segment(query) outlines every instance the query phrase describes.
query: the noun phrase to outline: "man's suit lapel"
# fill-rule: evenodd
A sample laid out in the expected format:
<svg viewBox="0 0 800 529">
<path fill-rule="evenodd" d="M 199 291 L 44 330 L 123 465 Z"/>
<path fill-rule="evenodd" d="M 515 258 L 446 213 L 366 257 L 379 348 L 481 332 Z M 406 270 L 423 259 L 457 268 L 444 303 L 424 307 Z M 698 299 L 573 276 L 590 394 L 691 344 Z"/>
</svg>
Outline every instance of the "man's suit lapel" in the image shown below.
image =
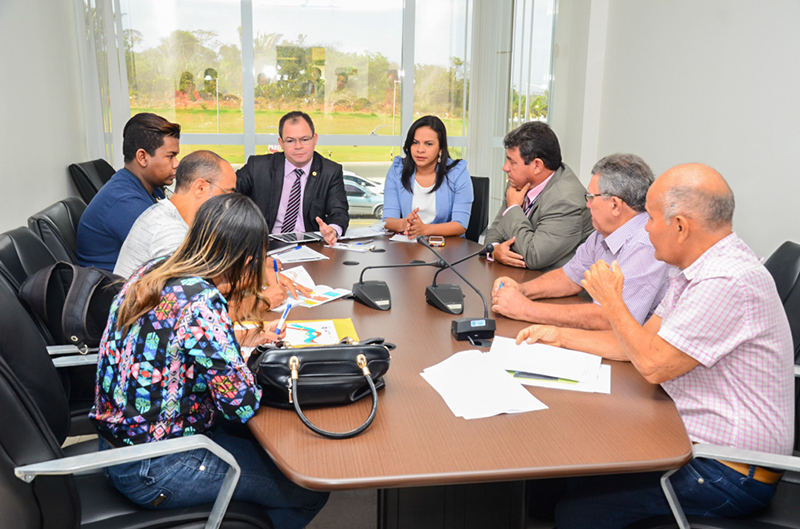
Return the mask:
<svg viewBox="0 0 800 529">
<path fill-rule="evenodd" d="M 322 167 L 321 157 L 315 152 L 313 156 L 310 172 L 307 179 L 304 191 L 303 205 L 302 212 L 307 231 L 312 231 L 309 227 L 316 225 L 315 219 L 308 218 L 312 201 L 317 194 Z"/>
<path fill-rule="evenodd" d="M 272 177 L 269 183 L 270 191 L 270 195 L 269 199 L 270 203 L 270 218 L 267 219 L 271 230 L 275 224 L 279 208 L 284 181 L 285 163 L 285 155 L 282 153 L 277 153 L 272 156 L 270 160 L 272 167 L 269 167 L 267 176 L 271 173 Z"/>
<path fill-rule="evenodd" d="M 538 210 L 543 200 L 546 200 L 546 193 L 556 185 L 563 172 L 563 168 L 559 168 L 554 173 L 552 177 L 535 201 L 529 213 L 528 218 L 534 226 L 538 223 Z"/>
</svg>

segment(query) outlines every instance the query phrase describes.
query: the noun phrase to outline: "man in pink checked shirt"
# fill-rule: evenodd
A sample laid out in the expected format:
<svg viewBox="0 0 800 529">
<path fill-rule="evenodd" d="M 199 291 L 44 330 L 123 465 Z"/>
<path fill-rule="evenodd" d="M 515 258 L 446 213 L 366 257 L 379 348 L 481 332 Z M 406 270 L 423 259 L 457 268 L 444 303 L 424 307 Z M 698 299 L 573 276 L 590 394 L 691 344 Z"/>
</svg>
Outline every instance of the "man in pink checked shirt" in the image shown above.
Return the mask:
<svg viewBox="0 0 800 529">
<path fill-rule="evenodd" d="M 788 321 L 772 278 L 753 253 L 732 231 L 734 195 L 721 175 L 706 165 L 692 164 L 674 167 L 657 179 L 648 192 L 646 208 L 650 218 L 646 227 L 655 250 L 656 258 L 677 267 L 670 279 L 670 288 L 652 318 L 642 326 L 631 315 L 622 298 L 624 277 L 617 263 L 596 262 L 581 283 L 602 308 L 611 323 L 613 331 L 590 331 L 534 325 L 520 332 L 516 341 L 539 342 L 598 354 L 606 358 L 631 361 L 649 383 L 660 384 L 674 401 L 691 441 L 780 454 L 792 453 L 794 421 L 793 346 Z M 559 529 L 619 527 L 653 515 L 671 514 L 659 483 L 660 473 L 641 474 L 579 478 L 567 482 L 565 495 L 556 503 L 554 513 Z M 726 517 L 744 516 L 762 509 L 772 499 L 781 474 L 766 468 L 718 460 L 696 458 L 669 478 L 686 514 Z"/>
</svg>

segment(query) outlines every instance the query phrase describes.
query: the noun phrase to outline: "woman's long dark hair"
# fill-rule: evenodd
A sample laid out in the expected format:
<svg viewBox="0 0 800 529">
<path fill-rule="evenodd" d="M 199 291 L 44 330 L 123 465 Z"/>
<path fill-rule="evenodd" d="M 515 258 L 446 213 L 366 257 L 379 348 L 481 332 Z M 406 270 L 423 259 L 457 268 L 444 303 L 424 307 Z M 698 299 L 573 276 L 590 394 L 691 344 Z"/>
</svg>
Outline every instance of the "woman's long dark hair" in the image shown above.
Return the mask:
<svg viewBox="0 0 800 529">
<path fill-rule="evenodd" d="M 269 231 L 263 216 L 257 206 L 248 197 L 235 193 L 214 196 L 200 207 L 183 243 L 169 258 L 152 266 L 134 283 L 130 285 L 119 310 L 118 326 L 125 333 L 142 316 L 159 305 L 163 289 L 169 279 L 180 277 L 202 277 L 209 280 L 216 277 L 224 277 L 230 284 L 230 292 L 224 295 L 231 304 L 242 307 L 241 302 L 246 296 L 253 295 L 257 301 L 243 314 L 236 314 L 247 319 L 258 319 L 256 315 L 270 308 L 269 301 L 262 293 L 261 286 L 266 284 L 265 270 Z"/>
<path fill-rule="evenodd" d="M 413 193 L 411 183 L 411 179 L 416 169 L 416 165 L 410 152 L 411 147 L 413 143 L 416 131 L 421 127 L 430 127 L 438 136 L 439 144 L 441 151 L 441 155 L 436 170 L 436 179 L 431 193 L 435 192 L 442 184 L 445 180 L 449 181 L 447 174 L 452 167 L 458 163 L 459 159 L 451 159 L 449 156 L 446 127 L 439 117 L 428 115 L 420 118 L 413 123 L 408 132 L 403 148 L 405 155 L 403 162 L 403 168 L 401 178 L 401 183 L 406 190 Z"/>
</svg>

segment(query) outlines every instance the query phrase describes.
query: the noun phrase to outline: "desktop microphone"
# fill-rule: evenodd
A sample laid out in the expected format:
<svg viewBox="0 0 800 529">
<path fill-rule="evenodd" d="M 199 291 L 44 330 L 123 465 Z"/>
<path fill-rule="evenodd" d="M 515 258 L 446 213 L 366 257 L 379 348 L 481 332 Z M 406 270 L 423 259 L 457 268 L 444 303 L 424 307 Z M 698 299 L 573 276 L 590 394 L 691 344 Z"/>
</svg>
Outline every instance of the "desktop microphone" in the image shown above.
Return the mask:
<svg viewBox="0 0 800 529">
<path fill-rule="evenodd" d="M 458 340 L 468 340 L 479 345 L 486 345 L 480 340 L 485 339 L 490 339 L 494 337 L 496 326 L 495 320 L 489 318 L 488 306 L 482 293 L 435 250 L 427 244 L 427 239 L 423 236 L 418 236 L 416 241 L 426 247 L 431 251 L 445 264 L 479 295 L 483 303 L 484 309 L 484 316 L 482 319 L 468 318 L 464 318 L 453 320 L 451 327 L 451 331 L 454 337 Z M 458 261 L 459 262 L 485 251 L 486 247 L 473 255 Z M 426 290 L 426 299 L 428 295 L 429 286 Z"/>
<path fill-rule="evenodd" d="M 371 308 L 379 310 L 389 310 L 391 307 L 391 298 L 388 286 L 385 281 L 363 281 L 364 272 L 369 269 L 410 267 L 421 266 L 435 266 L 441 268 L 447 267 L 446 262 L 440 261 L 386 265 L 366 266 L 362 271 L 358 282 L 353 285 L 352 290 L 354 299 Z"/>
<path fill-rule="evenodd" d="M 491 253 L 495 244 L 487 244 L 481 249 L 444 267 L 441 267 L 434 275 L 432 284 L 426 288 L 426 301 L 433 306 L 444 312 L 452 314 L 461 314 L 463 311 L 463 302 L 464 296 L 459 286 L 455 284 L 441 284 L 437 285 L 436 281 L 439 273 L 444 270 L 480 254 Z"/>
</svg>

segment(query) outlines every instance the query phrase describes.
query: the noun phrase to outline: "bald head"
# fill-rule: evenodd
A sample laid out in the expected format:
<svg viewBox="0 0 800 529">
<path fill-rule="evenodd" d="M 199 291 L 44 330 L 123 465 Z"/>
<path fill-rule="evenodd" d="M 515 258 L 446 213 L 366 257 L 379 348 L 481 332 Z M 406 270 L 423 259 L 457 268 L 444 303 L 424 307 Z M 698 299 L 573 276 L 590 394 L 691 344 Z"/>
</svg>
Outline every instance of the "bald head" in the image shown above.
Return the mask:
<svg viewBox="0 0 800 529">
<path fill-rule="evenodd" d="M 226 165 L 229 167 L 229 163 L 215 153 L 207 150 L 199 150 L 188 155 L 183 158 L 177 168 L 175 182 L 176 182 L 175 189 L 176 193 L 188 192 L 194 182 L 199 179 L 216 184 L 219 180 Z"/>
<path fill-rule="evenodd" d="M 682 215 L 699 223 L 706 229 L 714 231 L 731 229 L 735 203 L 732 191 L 723 177 L 711 167 L 701 164 L 686 164 L 676 166 L 664 173 L 656 180 L 651 189 L 653 196 L 661 206 L 667 224 L 677 215 Z"/>
</svg>

